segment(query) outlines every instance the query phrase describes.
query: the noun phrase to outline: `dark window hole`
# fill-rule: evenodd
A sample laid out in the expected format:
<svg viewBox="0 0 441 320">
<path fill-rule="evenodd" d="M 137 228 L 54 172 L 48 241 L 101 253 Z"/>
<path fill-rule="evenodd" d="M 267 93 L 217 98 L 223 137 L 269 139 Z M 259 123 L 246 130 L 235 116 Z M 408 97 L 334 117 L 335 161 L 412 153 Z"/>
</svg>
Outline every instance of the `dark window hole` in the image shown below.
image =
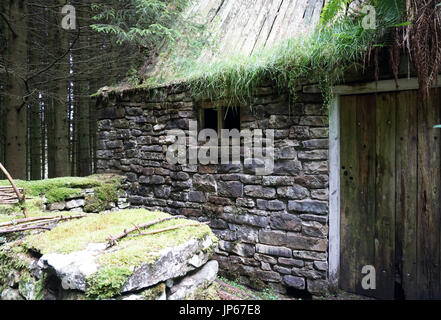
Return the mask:
<svg viewBox="0 0 441 320">
<path fill-rule="evenodd" d="M 287 289 L 287 296 L 294 298 L 300 298 L 304 300 L 312 300 L 312 295 L 306 289 L 302 290 L 289 287 Z"/>
</svg>

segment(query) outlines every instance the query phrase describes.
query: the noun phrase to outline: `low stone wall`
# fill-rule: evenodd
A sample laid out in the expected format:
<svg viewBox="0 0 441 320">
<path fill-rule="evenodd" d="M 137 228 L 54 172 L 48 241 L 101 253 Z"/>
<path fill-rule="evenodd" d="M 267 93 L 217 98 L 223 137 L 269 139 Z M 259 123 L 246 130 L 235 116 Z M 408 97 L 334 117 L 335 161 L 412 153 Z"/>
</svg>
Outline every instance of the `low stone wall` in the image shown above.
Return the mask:
<svg viewBox="0 0 441 320">
<path fill-rule="evenodd" d="M 88 203 L 88 199 L 94 196 L 94 189 L 88 189 L 82 190 L 81 196 L 69 197 L 63 201 L 51 203 L 44 203 L 44 209 L 47 211 L 58 211 L 81 212 L 85 212 L 85 208 Z M 109 202 L 104 209 L 111 210 L 120 210 L 128 208 L 130 205 L 127 196 L 124 194 L 119 197 L 117 202 Z"/>
<path fill-rule="evenodd" d="M 202 221 L 210 221 L 210 226 L 220 240 L 216 256 L 223 274 L 238 279 L 245 284 L 258 289 L 268 284 L 277 291 L 284 293 L 290 288 L 306 290 L 312 294 L 320 294 L 327 291 L 328 225 L 328 125 L 327 110 L 322 108 L 321 94 L 305 94 L 299 92 L 295 103 L 290 103 L 287 95 L 278 93 L 270 87 L 261 87 L 252 104 L 240 108 L 241 129 L 275 129 L 275 163 L 274 172 L 268 176 L 255 175 L 253 166 L 237 165 L 170 165 L 165 158 L 167 147 L 171 142 L 167 137 L 167 129 L 188 129 L 190 120 L 197 120 L 197 109 L 210 101 L 194 101 L 188 92 L 179 92 L 170 88 L 146 91 L 119 93 L 98 101 L 101 109 L 98 125 L 98 172 L 118 172 L 127 176 L 126 190 L 131 205 L 183 215 Z"/>
</svg>

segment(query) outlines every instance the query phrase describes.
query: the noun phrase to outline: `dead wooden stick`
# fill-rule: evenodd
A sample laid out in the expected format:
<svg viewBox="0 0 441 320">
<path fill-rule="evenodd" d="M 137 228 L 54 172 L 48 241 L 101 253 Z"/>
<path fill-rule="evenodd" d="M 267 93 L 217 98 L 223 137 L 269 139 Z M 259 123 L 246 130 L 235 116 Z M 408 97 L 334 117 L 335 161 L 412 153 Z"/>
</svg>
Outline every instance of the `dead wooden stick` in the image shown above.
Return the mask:
<svg viewBox="0 0 441 320">
<path fill-rule="evenodd" d="M 51 223 L 56 223 L 68 220 L 75 219 L 79 219 L 85 217 L 85 215 L 80 215 L 82 216 L 77 216 L 61 217 L 50 219 L 35 222 L 31 222 L 19 224 L 18 228 L 19 227 L 21 227 L 33 225 L 37 224 L 38 225 L 47 225 Z"/>
<path fill-rule="evenodd" d="M 134 225 L 134 228 L 128 229 L 130 230 L 125 230 L 120 234 L 114 237 L 111 234 L 106 240 L 108 241 L 107 248 L 109 248 L 117 244 L 117 241 L 123 238 L 128 236 L 131 233 L 135 231 L 140 231 L 140 229 L 147 228 L 156 224 L 175 219 L 184 219 L 187 217 L 183 216 L 174 216 L 172 217 L 164 218 L 149 222 L 144 224 L 138 225 L 139 226 Z"/>
<path fill-rule="evenodd" d="M 31 230 L 39 230 L 37 229 L 52 230 L 49 227 L 40 225 L 41 226 L 34 226 L 19 228 L 14 228 L 2 230 L 0 230 L 0 234 L 7 234 L 11 233 L 20 232 Z"/>
<path fill-rule="evenodd" d="M 176 226 L 169 227 L 161 229 L 155 230 L 148 232 L 141 233 L 133 235 L 134 237 L 136 236 L 140 236 L 151 235 L 165 232 L 186 227 L 197 226 L 207 225 L 210 222 L 203 222 L 205 223 L 200 223 L 184 224 Z"/>
<path fill-rule="evenodd" d="M 61 217 L 62 216 L 51 217 L 47 216 L 49 217 L 38 217 L 30 218 L 18 219 L 18 220 L 1 223 L 0 222 L 0 227 L 15 225 L 23 223 L 39 221 L 44 220 L 52 219 Z"/>
<path fill-rule="evenodd" d="M 38 229 L 51 230 L 51 228 L 47 226 L 50 223 L 54 223 L 72 219 L 77 219 L 85 217 L 87 215 L 78 215 L 74 216 L 66 216 L 68 217 L 58 216 L 60 217 L 44 220 L 38 220 L 21 224 L 19 226 L 10 228 L 0 229 L 0 234 L 5 234 L 25 231 Z M 9 225 L 10 226 L 14 224 Z"/>
<path fill-rule="evenodd" d="M 13 221 L 2 223 L 1 222 L 0 227 L 4 227 L 21 224 L 27 224 L 27 223 L 43 221 L 48 220 L 60 220 L 60 221 L 73 219 L 82 218 L 86 216 L 87 215 L 76 215 L 72 216 L 58 216 L 38 217 L 20 219 Z"/>
</svg>

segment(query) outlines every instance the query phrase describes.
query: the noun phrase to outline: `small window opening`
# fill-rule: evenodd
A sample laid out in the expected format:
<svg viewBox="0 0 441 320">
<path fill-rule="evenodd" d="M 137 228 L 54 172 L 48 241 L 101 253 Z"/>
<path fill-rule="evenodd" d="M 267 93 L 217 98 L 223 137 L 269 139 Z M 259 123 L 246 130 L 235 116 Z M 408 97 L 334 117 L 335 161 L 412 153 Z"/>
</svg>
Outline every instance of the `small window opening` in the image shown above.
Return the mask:
<svg viewBox="0 0 441 320">
<path fill-rule="evenodd" d="M 204 109 L 203 112 L 203 120 L 204 118 L 202 129 L 212 129 L 218 132 L 218 110 L 214 109 Z"/>
<path fill-rule="evenodd" d="M 221 129 L 227 129 L 229 130 L 236 129 L 240 131 L 241 125 L 240 116 L 240 112 L 239 108 L 225 108 L 219 109 L 209 108 L 205 108 L 200 110 L 200 129 L 212 129 L 219 133 Z"/>
<path fill-rule="evenodd" d="M 227 108 L 229 109 L 225 109 L 225 114 L 223 124 L 224 122 L 223 129 L 224 129 L 233 130 L 231 129 L 236 129 L 240 131 L 241 124 L 240 121 L 240 113 L 238 108 Z"/>
</svg>

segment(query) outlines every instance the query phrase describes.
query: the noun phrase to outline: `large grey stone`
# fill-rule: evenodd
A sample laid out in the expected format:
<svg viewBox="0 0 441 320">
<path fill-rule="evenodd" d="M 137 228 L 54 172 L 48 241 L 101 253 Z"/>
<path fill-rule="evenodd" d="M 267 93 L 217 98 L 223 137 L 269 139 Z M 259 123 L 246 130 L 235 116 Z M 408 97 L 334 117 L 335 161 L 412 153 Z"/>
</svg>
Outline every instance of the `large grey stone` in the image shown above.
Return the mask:
<svg viewBox="0 0 441 320">
<path fill-rule="evenodd" d="M 310 280 L 308 279 L 307 281 L 308 291 L 313 294 L 320 295 L 324 295 L 328 293 L 329 289 L 329 285 L 327 281 L 325 280 L 320 279 L 314 280 Z"/>
<path fill-rule="evenodd" d="M 279 213 L 271 215 L 270 222 L 270 224 L 272 228 L 277 230 L 296 231 L 300 231 L 301 229 L 301 220 L 296 216 L 292 214 L 286 213 Z"/>
<path fill-rule="evenodd" d="M 285 210 L 286 208 L 286 204 L 283 202 L 279 200 L 272 200 L 267 202 L 267 209 L 272 211 L 276 211 Z"/>
<path fill-rule="evenodd" d="M 259 237 L 260 243 L 271 245 L 282 246 L 286 245 L 287 239 L 286 232 L 271 230 L 263 229 L 259 231 Z"/>
<path fill-rule="evenodd" d="M 287 245 L 289 248 L 303 250 L 319 251 L 323 252 L 327 250 L 328 243 L 327 239 L 316 238 L 303 236 L 296 233 L 288 233 L 287 236 Z"/>
<path fill-rule="evenodd" d="M 91 244 L 84 250 L 66 254 L 51 253 L 42 256 L 38 263 L 39 267 L 43 270 L 48 270 L 54 272 L 61 281 L 63 289 L 86 291 L 86 279 L 97 271 L 99 266 L 96 260 L 97 255 L 105 250 L 107 244 Z"/>
<path fill-rule="evenodd" d="M 223 182 L 218 182 L 218 193 L 220 196 L 227 197 L 232 197 L 236 198 L 244 196 L 243 195 L 244 189 L 242 183 L 237 181 L 230 181 L 226 182 L 222 181 Z"/>
<path fill-rule="evenodd" d="M 256 251 L 259 253 L 266 255 L 274 256 L 279 257 L 284 257 L 291 258 L 292 256 L 292 251 L 289 249 L 285 247 L 272 246 L 260 244 L 256 244 Z"/>
<path fill-rule="evenodd" d="M 212 252 L 212 248 L 214 244 L 210 236 L 207 236 L 200 240 L 192 239 L 178 246 L 164 249 L 156 253 L 157 258 L 154 262 L 145 264 L 137 268 L 132 275 L 127 281 L 121 290 L 122 293 L 138 290 L 149 287 L 172 278 L 180 277 L 195 269 L 199 268 L 207 262 Z"/>
<path fill-rule="evenodd" d="M 328 205 L 326 202 L 316 201 L 304 200 L 306 201 L 289 201 L 288 208 L 291 211 L 310 213 L 321 214 L 327 214 L 328 210 Z"/>
<path fill-rule="evenodd" d="M 49 205 L 49 210 L 52 211 L 60 211 L 65 209 L 66 207 L 66 203 L 64 202 L 56 202 L 58 203 L 53 203 Z"/>
<path fill-rule="evenodd" d="M 274 197 L 276 193 L 274 188 L 267 187 L 263 187 L 258 185 L 247 185 L 249 186 L 245 186 L 244 191 L 245 195 L 252 197 L 268 199 L 274 198 Z"/>
<path fill-rule="evenodd" d="M 85 200 L 83 199 L 73 199 L 75 200 L 71 200 L 67 202 L 66 203 L 66 209 L 70 210 L 71 209 L 82 207 L 85 205 Z"/>
<path fill-rule="evenodd" d="M 298 277 L 290 275 L 286 275 L 283 279 L 285 284 L 290 287 L 294 287 L 293 288 L 302 290 L 305 289 L 305 279 L 301 277 Z"/>
<path fill-rule="evenodd" d="M 309 196 L 309 190 L 304 187 L 297 185 L 293 186 L 281 187 L 277 188 L 277 193 L 280 197 L 292 199 L 304 199 Z"/>
<path fill-rule="evenodd" d="M 216 192 L 217 190 L 217 186 L 215 178 L 211 175 L 206 175 L 194 174 L 193 177 L 193 185 L 196 190 L 208 192 Z"/>
<path fill-rule="evenodd" d="M 211 260 L 204 265 L 201 269 L 194 273 L 185 277 L 178 283 L 172 287 L 171 286 L 169 297 L 168 295 L 168 300 L 182 300 L 186 298 L 191 296 L 199 288 L 205 288 L 215 280 L 216 278 L 219 266 L 217 261 Z"/>
</svg>

